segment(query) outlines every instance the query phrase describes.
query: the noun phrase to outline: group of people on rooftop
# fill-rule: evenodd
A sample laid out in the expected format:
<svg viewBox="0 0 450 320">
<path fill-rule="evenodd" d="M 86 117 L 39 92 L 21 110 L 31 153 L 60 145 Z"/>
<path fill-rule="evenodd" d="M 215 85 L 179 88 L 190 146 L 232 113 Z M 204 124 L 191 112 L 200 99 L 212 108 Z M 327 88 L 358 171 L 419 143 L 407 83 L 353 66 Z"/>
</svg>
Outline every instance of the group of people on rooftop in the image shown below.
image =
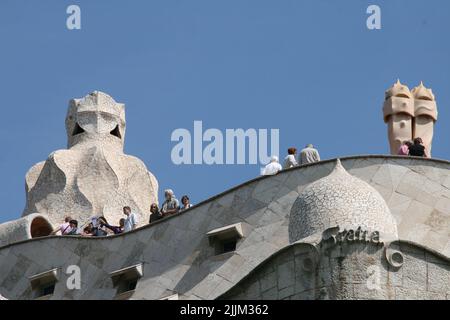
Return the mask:
<svg viewBox="0 0 450 320">
<path fill-rule="evenodd" d="M 123 212 L 126 217 L 119 220 L 119 226 L 110 225 L 104 216 L 92 217 L 83 227 L 79 227 L 79 222 L 69 216 L 65 217 L 64 222 L 56 229 L 52 233 L 52 235 L 60 234 L 63 235 L 74 235 L 90 237 L 107 236 L 113 234 L 119 234 L 131 231 L 137 228 L 139 222 L 138 217 L 131 209 L 129 206 L 123 207 Z M 165 200 L 160 209 L 156 203 L 151 204 L 150 209 L 150 213 L 149 224 L 168 216 L 173 215 L 192 207 L 189 197 L 185 194 L 181 199 L 181 207 L 171 188 L 164 191 L 165 196 Z"/>
<path fill-rule="evenodd" d="M 151 211 L 149 223 L 151 223 L 158 220 L 185 210 L 192 207 L 189 197 L 185 194 L 181 199 L 181 207 L 178 200 L 175 196 L 174 193 L 170 188 L 164 191 L 165 196 L 165 200 L 160 209 L 156 203 L 153 203 L 150 208 L 150 213 Z"/>
<path fill-rule="evenodd" d="M 288 155 L 284 158 L 284 162 L 283 166 L 280 164 L 277 156 L 272 156 L 271 161 L 262 171 L 262 175 L 273 175 L 284 169 L 286 169 L 297 166 L 320 161 L 320 156 L 318 150 L 314 148 L 313 144 L 308 144 L 300 153 L 297 159 L 297 150 L 294 146 L 288 149 Z"/>
<path fill-rule="evenodd" d="M 110 225 L 104 216 L 96 217 L 92 217 L 90 221 L 80 230 L 78 226 L 78 221 L 66 216 L 64 221 L 52 234 L 91 236 L 106 236 L 110 234 L 118 234 L 134 230 L 138 224 L 138 218 L 129 206 L 125 206 L 122 211 L 127 218 L 120 218 L 118 226 Z M 284 169 L 288 169 L 297 166 L 316 162 L 320 161 L 320 156 L 318 151 L 312 144 L 308 144 L 304 149 L 302 149 L 297 158 L 297 150 L 294 146 L 288 149 L 288 154 L 284 159 L 283 167 L 280 163 L 277 156 L 273 156 L 270 163 L 262 170 L 262 175 L 273 175 Z M 189 197 L 185 194 L 181 199 L 181 206 L 172 189 L 167 189 L 164 191 L 165 199 L 160 209 L 156 203 L 151 204 L 149 223 L 152 223 L 165 217 L 173 215 L 192 207 Z M 421 138 L 416 138 L 412 141 L 404 141 L 398 151 L 398 155 L 411 156 L 427 157 L 427 151 Z"/>
<path fill-rule="evenodd" d="M 408 156 L 429 157 L 426 149 L 421 138 L 417 136 L 413 141 L 409 141 L 409 140 L 403 142 L 398 151 L 398 155 Z"/>
<path fill-rule="evenodd" d="M 297 166 L 320 161 L 320 157 L 319 153 L 312 144 L 308 144 L 300 153 L 297 158 L 297 150 L 294 146 L 288 149 L 288 155 L 284 159 L 283 165 L 280 164 L 277 156 L 272 156 L 270 163 L 264 167 L 261 173 L 263 175 L 273 175 L 284 169 L 291 168 Z M 421 138 L 417 137 L 412 141 L 404 141 L 398 151 L 398 155 L 408 156 L 429 157 L 429 156 Z"/>
</svg>

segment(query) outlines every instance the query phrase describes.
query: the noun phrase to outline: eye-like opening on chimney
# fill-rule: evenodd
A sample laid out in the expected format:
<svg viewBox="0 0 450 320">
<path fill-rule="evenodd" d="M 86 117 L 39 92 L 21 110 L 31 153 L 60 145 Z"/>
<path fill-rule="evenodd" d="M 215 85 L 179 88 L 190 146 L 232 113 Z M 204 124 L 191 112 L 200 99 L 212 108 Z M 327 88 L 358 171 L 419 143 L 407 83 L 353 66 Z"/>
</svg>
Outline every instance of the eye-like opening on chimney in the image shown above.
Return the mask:
<svg viewBox="0 0 450 320">
<path fill-rule="evenodd" d="M 77 122 L 76 125 L 73 131 L 72 136 L 76 136 L 77 135 L 85 132 L 86 131 L 82 128 L 80 126 Z"/>
<path fill-rule="evenodd" d="M 417 99 L 421 100 L 432 101 L 432 99 L 430 97 L 426 96 L 419 96 Z"/>
<path fill-rule="evenodd" d="M 115 136 L 120 139 L 122 138 L 121 135 L 118 124 L 110 133 L 111 135 Z"/>
<path fill-rule="evenodd" d="M 394 96 L 402 98 L 408 98 L 409 99 L 410 98 L 407 94 L 403 93 L 399 93 Z"/>
</svg>

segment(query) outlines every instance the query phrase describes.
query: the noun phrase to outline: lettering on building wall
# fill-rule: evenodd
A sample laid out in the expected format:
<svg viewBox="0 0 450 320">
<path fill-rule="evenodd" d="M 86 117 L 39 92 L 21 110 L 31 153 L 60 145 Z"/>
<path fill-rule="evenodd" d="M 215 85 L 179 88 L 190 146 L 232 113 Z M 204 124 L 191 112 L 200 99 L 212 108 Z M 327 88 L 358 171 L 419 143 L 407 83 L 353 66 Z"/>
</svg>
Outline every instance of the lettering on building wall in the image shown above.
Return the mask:
<svg viewBox="0 0 450 320">
<path fill-rule="evenodd" d="M 340 244 L 348 242 L 363 242 L 377 244 L 384 244 L 380 239 L 380 235 L 379 231 L 369 231 L 363 229 L 359 226 L 356 230 L 352 229 L 347 230 L 347 229 L 340 231 L 339 227 L 335 227 L 325 230 L 323 234 L 323 240 L 327 243 L 336 244 Z"/>
</svg>

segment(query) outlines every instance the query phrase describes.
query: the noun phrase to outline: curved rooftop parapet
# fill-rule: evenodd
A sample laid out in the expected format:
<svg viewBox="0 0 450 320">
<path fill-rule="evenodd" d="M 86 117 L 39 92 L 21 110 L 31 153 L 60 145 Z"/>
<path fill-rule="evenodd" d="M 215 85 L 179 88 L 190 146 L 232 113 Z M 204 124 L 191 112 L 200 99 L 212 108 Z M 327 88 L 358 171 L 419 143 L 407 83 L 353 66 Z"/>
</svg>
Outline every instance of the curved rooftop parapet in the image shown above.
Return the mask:
<svg viewBox="0 0 450 320">
<path fill-rule="evenodd" d="M 111 299 L 117 296 L 117 289 L 110 276 L 120 271 L 141 276 L 132 294 L 132 299 L 158 299 L 176 294 L 182 299 L 215 299 L 234 286 L 265 260 L 283 248 L 289 246 L 289 225 L 290 213 L 296 200 L 303 191 L 316 181 L 329 175 L 335 166 L 335 159 L 284 170 L 277 175 L 259 177 L 213 197 L 179 214 L 122 235 L 98 238 L 47 237 L 10 244 L 0 248 L 0 294 L 11 299 L 29 299 L 33 297 L 28 278 L 57 269 L 64 271 L 70 265 L 77 264 L 83 271 L 83 290 L 66 291 L 61 288 L 54 291 L 53 299 Z M 445 256 L 450 256 L 450 242 L 448 231 L 450 212 L 450 162 L 442 160 L 391 156 L 358 156 L 341 158 L 342 165 L 350 175 L 366 182 L 381 195 L 395 219 L 400 239 L 420 244 Z M 235 251 L 219 254 L 215 243 L 224 235 L 236 237 Z M 61 273 L 57 286 L 64 286 L 67 275 Z"/>
</svg>

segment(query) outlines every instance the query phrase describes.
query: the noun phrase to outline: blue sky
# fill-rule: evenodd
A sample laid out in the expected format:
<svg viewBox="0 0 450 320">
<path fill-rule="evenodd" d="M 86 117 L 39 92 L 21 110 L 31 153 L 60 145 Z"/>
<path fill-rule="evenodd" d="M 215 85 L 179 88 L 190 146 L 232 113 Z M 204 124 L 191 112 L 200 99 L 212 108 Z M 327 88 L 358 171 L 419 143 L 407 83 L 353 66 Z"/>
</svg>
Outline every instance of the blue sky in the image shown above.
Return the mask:
<svg viewBox="0 0 450 320">
<path fill-rule="evenodd" d="M 264 128 L 279 128 L 281 156 L 289 146 L 303 147 L 306 143 L 315 143 L 324 158 L 363 154 L 388 154 L 388 145 L 381 110 L 385 90 L 398 78 L 412 88 L 422 81 L 434 90 L 438 103 L 439 119 L 435 128 L 433 157 L 450 159 L 449 127 L 450 83 L 450 2 L 446 0 L 417 1 L 409 0 L 370 1 L 354 0 L 337 1 L 333 0 L 258 0 L 124 1 L 0 0 L 0 86 L 2 118 L 0 129 L 0 184 L 0 222 L 20 217 L 25 203 L 24 176 L 32 165 L 47 158 L 50 152 L 67 147 L 64 121 L 69 99 L 82 97 L 94 90 L 104 91 L 127 106 L 127 131 L 125 151 L 142 159 L 159 180 L 161 190 L 170 186 L 178 196 L 189 194 L 196 203 L 258 175 L 261 165 L 173 165 L 170 155 L 175 143 L 169 139 L 176 128 L 193 129 L 193 120 L 201 120 L 205 129 Z M 380 5 L 382 14 L 382 30 L 368 30 L 366 9 L 371 4 Z M 80 5 L 82 30 L 66 29 L 66 8 L 72 4 Z"/>
</svg>

